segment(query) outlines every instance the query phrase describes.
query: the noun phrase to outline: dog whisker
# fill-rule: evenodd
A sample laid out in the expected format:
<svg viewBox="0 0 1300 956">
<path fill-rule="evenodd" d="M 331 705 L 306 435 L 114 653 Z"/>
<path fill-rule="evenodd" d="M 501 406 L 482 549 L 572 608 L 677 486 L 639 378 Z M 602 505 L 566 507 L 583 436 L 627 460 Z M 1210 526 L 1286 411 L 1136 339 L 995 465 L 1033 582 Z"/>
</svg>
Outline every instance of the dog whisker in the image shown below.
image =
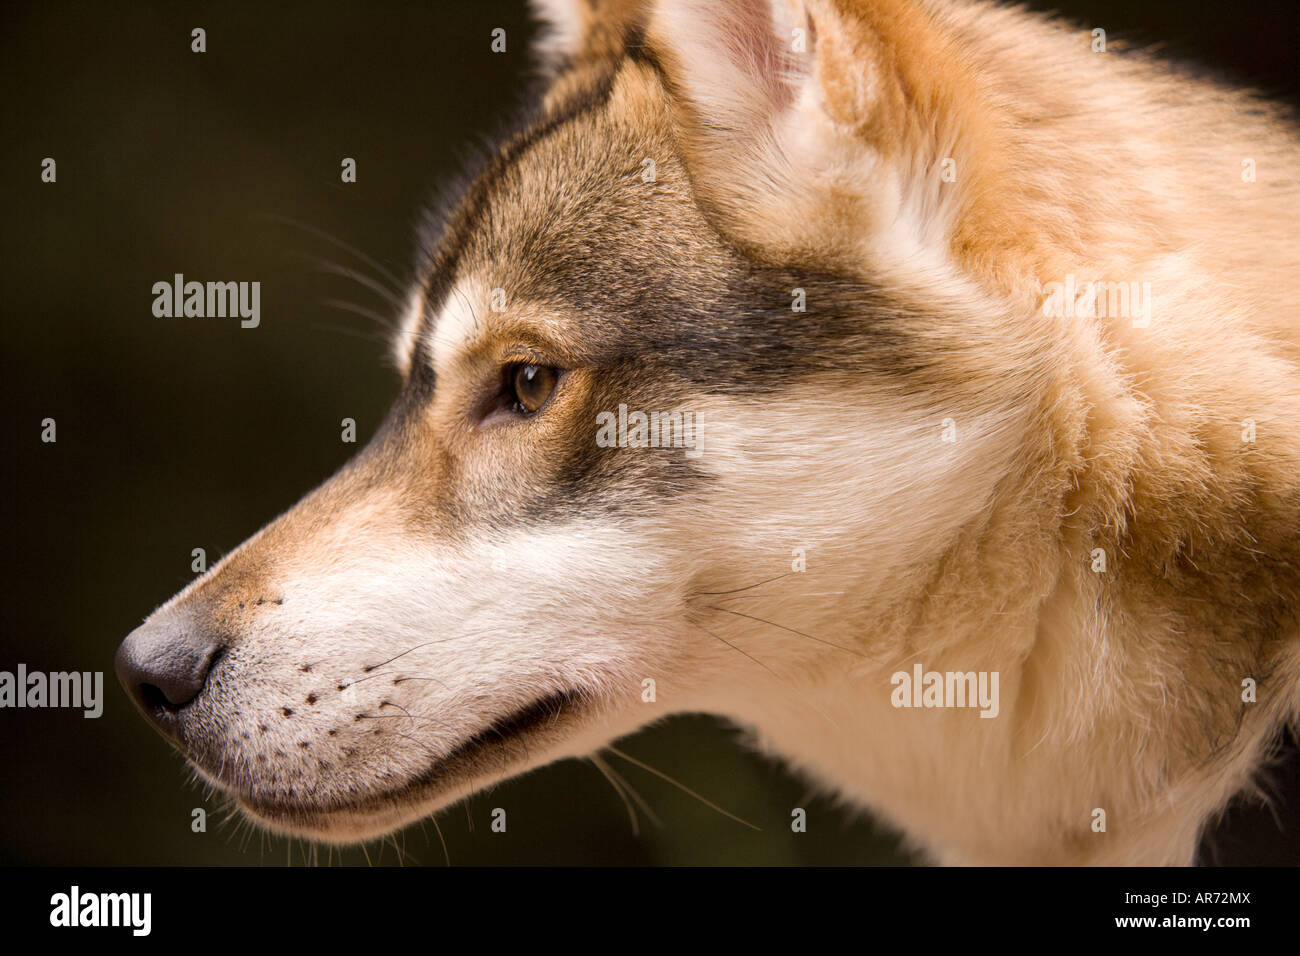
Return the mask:
<svg viewBox="0 0 1300 956">
<path fill-rule="evenodd" d="M 451 866 L 449 851 L 444 837 L 435 815 L 429 818 L 433 824 L 441 845 L 444 855 L 445 865 L 449 867 Z"/>
<path fill-rule="evenodd" d="M 332 261 L 301 254 L 295 254 L 300 258 L 310 261 L 321 273 L 336 275 L 353 280 L 376 294 L 395 309 L 400 310 L 404 307 L 404 303 L 399 296 L 389 289 L 363 273 Z"/>
<path fill-rule="evenodd" d="M 864 659 L 869 659 L 858 650 L 841 645 L 763 618 L 715 605 L 707 605 L 711 609 L 742 617 L 777 628 L 854 655 Z"/>
<path fill-rule="evenodd" d="M 427 646 L 438 643 L 442 643 L 442 641 L 432 641 L 419 644 L 389 659 L 378 664 L 363 666 L 363 672 L 368 673 L 393 662 L 415 651 Z"/>
<path fill-rule="evenodd" d="M 786 572 L 784 573 L 748 586 L 722 591 L 701 591 L 693 592 L 687 595 L 688 600 L 698 597 L 709 596 L 720 596 L 738 593 L 755 589 L 790 576 L 796 572 Z"/>
<path fill-rule="evenodd" d="M 616 791 L 627 809 L 634 836 L 639 836 L 639 819 L 635 811 L 638 806 L 656 826 L 663 827 L 662 822 L 632 785 L 597 753 L 587 757 Z"/>
<path fill-rule="evenodd" d="M 401 293 L 407 284 L 375 259 L 354 246 L 320 228 L 309 225 L 283 215 L 266 213 L 261 215 L 265 218 L 292 226 L 323 240 L 351 254 L 392 284 L 392 291 Z"/>
<path fill-rule="evenodd" d="M 331 298 L 323 298 L 317 301 L 322 305 L 350 312 L 370 320 L 388 330 L 391 335 L 394 330 L 391 320 L 379 313 L 365 307 L 349 301 Z M 386 340 L 388 336 L 379 337 L 379 341 Z M 353 331 L 353 334 L 361 334 Z"/>
<path fill-rule="evenodd" d="M 673 778 L 667 774 L 611 746 L 604 748 L 611 753 L 660 778 L 686 793 L 717 812 L 751 829 L 761 832 L 761 828 L 756 826 L 724 809 Z"/>
</svg>

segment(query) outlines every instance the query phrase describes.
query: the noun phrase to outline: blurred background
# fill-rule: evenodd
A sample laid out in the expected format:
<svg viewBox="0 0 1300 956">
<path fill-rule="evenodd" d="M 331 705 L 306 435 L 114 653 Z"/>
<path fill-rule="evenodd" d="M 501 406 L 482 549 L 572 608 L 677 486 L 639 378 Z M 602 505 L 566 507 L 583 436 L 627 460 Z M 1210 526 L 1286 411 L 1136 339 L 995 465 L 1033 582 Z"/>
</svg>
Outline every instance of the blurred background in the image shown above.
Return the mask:
<svg viewBox="0 0 1300 956">
<path fill-rule="evenodd" d="M 220 823 L 223 804 L 192 783 L 181 759 L 139 718 L 111 672 L 115 647 L 151 610 L 191 580 L 191 550 L 202 546 L 212 563 L 337 468 L 355 448 L 339 441 L 339 421 L 352 416 L 363 445 L 397 392 L 382 324 L 397 312 L 384 293 L 336 272 L 339 266 L 379 275 L 345 247 L 354 247 L 403 280 L 411 275 L 419 214 L 475 144 L 511 114 L 529 78 L 531 25 L 522 1 L 187 3 L 11 2 L 0 7 L 0 189 L 4 198 L 2 364 L 5 559 L 0 669 L 104 671 L 105 711 L 97 721 L 72 710 L 0 710 L 0 862 L 68 864 L 301 864 L 304 846 Z M 775 764 L 746 752 L 733 729 L 709 718 L 682 716 L 630 738 L 623 748 L 762 830 L 755 833 L 636 766 L 618 767 L 660 818 L 634 834 L 619 796 L 591 763 L 571 761 L 545 769 L 439 814 L 437 823 L 454 864 L 904 864 L 912 858 L 888 830 L 823 798 Z M 1050 4 L 1085 25 L 1146 42 L 1296 103 L 1295 43 L 1300 11 L 1287 2 L 1072 2 Z M 233 320 L 172 321 L 153 317 L 151 286 L 179 272 L 200 280 L 260 280 L 262 327 L 246 332 Z M 1264 815 L 1243 811 L 1221 841 L 1219 861 L 1296 862 L 1300 849 Z M 432 825 L 400 833 L 406 863 L 443 864 L 444 852 Z M 392 844 L 330 855 L 333 863 L 398 862 Z M 508 834 L 488 831 L 493 806 L 511 807 Z M 793 806 L 808 809 L 808 833 L 789 832 Z M 341 158 L 357 159 L 357 183 L 340 183 Z M 43 157 L 57 159 L 57 184 L 39 181 Z M 191 810 L 209 811 L 208 833 L 191 833 Z M 56 419 L 58 443 L 40 442 L 40 422 Z M 206 29 L 207 53 L 189 51 L 194 27 Z M 507 53 L 490 52 L 490 33 L 505 28 Z"/>
</svg>

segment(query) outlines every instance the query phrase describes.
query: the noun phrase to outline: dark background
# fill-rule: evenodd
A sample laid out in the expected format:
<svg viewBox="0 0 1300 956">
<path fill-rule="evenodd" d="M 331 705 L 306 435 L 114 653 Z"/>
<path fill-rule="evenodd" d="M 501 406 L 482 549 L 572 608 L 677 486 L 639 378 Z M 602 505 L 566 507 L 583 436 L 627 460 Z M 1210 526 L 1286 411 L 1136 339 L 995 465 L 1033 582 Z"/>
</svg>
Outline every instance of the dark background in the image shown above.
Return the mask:
<svg viewBox="0 0 1300 956">
<path fill-rule="evenodd" d="M 428 2 L 197 3 L 7 3 L 0 7 L 0 176 L 5 224 L 0 249 L 5 553 L 0 669 L 104 670 L 105 714 L 95 721 L 68 710 L 0 710 L 0 862 L 104 864 L 303 862 L 304 846 L 219 824 L 221 802 L 190 783 L 182 760 L 138 718 L 111 671 L 119 640 L 190 578 L 191 548 L 204 547 L 212 563 L 338 467 L 355 448 L 339 441 L 339 419 L 355 417 L 363 444 L 397 391 L 381 325 L 354 310 L 391 320 L 397 309 L 373 288 L 330 271 L 339 265 L 385 280 L 337 242 L 356 247 L 402 279 L 409 278 L 420 211 L 458 167 L 467 149 L 508 117 L 526 85 L 531 29 L 522 3 Z M 736 745 L 734 731 L 711 719 L 687 716 L 644 731 L 623 747 L 763 830 L 756 834 L 634 766 L 618 767 L 661 818 L 634 836 L 619 798 L 591 764 L 571 761 L 536 772 L 438 816 L 453 863 L 896 863 L 910 860 L 893 836 Z M 1090 27 L 1146 41 L 1296 103 L 1294 55 L 1300 13 L 1290 2 L 1074 2 L 1053 5 Z M 177 272 L 198 280 L 261 280 L 262 327 L 243 331 L 236 320 L 154 318 L 151 286 Z M 1221 858 L 1294 863 L 1300 858 L 1295 832 L 1281 837 L 1267 815 L 1245 814 L 1222 842 Z M 399 834 L 407 862 L 442 863 L 444 854 L 431 826 Z M 494 805 L 510 807 L 509 833 L 490 834 L 487 816 Z M 190 810 L 202 806 L 211 812 L 207 834 L 190 832 Z M 809 833 L 789 832 L 792 806 L 809 809 Z M 190 29 L 207 29 L 207 53 L 190 53 Z M 340 183 L 340 160 L 358 161 L 358 183 Z M 508 53 L 489 52 L 490 31 L 506 28 Z M 57 419 L 58 443 L 40 443 L 40 421 Z M 370 861 L 397 862 L 392 844 L 368 848 Z M 57 184 L 40 182 L 41 159 L 57 159 Z M 362 851 L 333 852 L 332 861 L 366 862 Z"/>
</svg>

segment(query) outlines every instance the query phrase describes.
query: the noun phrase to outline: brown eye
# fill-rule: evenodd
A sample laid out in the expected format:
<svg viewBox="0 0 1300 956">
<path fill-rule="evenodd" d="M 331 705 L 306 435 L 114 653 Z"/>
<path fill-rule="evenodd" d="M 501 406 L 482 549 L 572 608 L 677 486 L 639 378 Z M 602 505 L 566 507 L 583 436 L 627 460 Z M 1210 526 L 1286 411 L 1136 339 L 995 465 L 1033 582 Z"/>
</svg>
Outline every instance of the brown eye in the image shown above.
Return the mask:
<svg viewBox="0 0 1300 956">
<path fill-rule="evenodd" d="M 554 390 L 558 377 L 557 370 L 550 367 L 531 364 L 515 366 L 511 380 L 516 410 L 522 413 L 534 413 L 543 406 Z"/>
</svg>

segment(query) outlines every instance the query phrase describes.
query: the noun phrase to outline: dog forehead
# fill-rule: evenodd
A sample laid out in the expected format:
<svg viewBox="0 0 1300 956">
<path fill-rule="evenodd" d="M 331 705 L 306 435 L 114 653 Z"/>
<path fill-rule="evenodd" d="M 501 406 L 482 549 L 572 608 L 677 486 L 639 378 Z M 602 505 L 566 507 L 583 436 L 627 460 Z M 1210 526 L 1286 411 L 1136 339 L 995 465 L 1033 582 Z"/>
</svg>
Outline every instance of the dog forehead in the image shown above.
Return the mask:
<svg viewBox="0 0 1300 956">
<path fill-rule="evenodd" d="M 612 90 L 542 120 L 498 148 L 466 190 L 434 246 L 427 301 L 398 346 L 421 344 L 436 368 L 485 335 L 504 332 L 525 317 L 545 324 L 544 334 L 560 333 L 580 319 L 586 326 L 598 311 L 610 326 L 627 313 L 628 296 L 644 298 L 651 287 L 682 279 L 690 268 L 717 256 L 717 240 L 695 207 L 688 177 L 675 152 L 666 110 L 646 109 L 646 77 L 633 75 L 612 81 Z"/>
</svg>

